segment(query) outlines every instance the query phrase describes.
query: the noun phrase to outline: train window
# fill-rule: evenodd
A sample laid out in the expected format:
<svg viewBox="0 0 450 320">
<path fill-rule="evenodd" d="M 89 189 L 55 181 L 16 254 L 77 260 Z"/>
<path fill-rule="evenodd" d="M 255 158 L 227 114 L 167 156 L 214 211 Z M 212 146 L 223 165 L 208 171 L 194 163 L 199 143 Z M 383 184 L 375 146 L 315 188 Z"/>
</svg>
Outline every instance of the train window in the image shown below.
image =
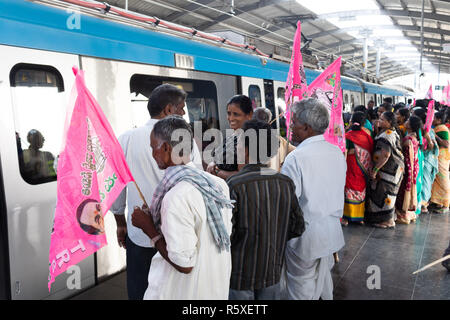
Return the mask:
<svg viewBox="0 0 450 320">
<path fill-rule="evenodd" d="M 251 99 L 253 108 L 254 109 L 258 107 L 261 107 L 261 91 L 258 85 L 250 85 L 248 90 L 249 94 L 249 98 Z"/>
<path fill-rule="evenodd" d="M 12 95 L 15 128 L 20 174 L 27 183 L 35 185 L 56 180 L 55 159 L 60 150 L 65 116 L 64 84 L 61 74 L 53 67 L 49 66 L 25 64 L 17 64 L 10 72 L 10 83 Z"/>
<path fill-rule="evenodd" d="M 145 124 L 149 118 L 149 114 L 147 108 L 148 98 L 153 89 L 162 84 L 168 83 L 176 86 L 182 89 L 187 93 L 186 106 L 187 109 L 184 118 L 194 127 L 194 121 L 200 121 L 202 125 L 202 132 L 212 128 L 219 128 L 219 122 L 217 96 L 217 88 L 213 81 L 172 78 L 136 74 L 131 77 L 130 84 L 133 127 L 137 127 Z M 205 144 L 202 149 L 207 146 Z"/>
</svg>

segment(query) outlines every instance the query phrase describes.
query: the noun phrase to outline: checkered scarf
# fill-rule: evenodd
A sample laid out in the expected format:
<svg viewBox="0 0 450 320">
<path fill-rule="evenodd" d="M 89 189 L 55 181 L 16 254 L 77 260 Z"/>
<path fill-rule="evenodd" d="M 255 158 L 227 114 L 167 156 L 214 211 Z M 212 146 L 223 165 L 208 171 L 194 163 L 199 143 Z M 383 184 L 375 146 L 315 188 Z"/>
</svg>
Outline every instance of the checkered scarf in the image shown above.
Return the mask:
<svg viewBox="0 0 450 320">
<path fill-rule="evenodd" d="M 184 165 L 180 165 L 170 167 L 166 169 L 164 177 L 155 190 L 150 208 L 156 228 L 160 229 L 161 217 L 160 213 L 162 201 L 166 193 L 178 183 L 182 181 L 187 181 L 196 187 L 201 193 L 206 206 L 207 220 L 214 238 L 220 250 L 224 249 L 229 250 L 230 243 L 230 239 L 225 227 L 220 209 L 224 207 L 233 208 L 234 200 L 228 200 L 223 195 L 222 188 L 213 181 L 204 171 Z"/>
</svg>

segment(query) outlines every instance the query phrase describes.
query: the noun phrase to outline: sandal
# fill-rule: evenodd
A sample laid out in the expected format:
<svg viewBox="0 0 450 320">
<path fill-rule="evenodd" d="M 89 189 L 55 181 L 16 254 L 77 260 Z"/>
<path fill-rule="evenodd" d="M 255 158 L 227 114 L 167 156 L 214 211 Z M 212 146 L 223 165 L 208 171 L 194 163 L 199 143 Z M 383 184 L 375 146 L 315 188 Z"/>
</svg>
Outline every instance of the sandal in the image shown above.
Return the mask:
<svg viewBox="0 0 450 320">
<path fill-rule="evenodd" d="M 379 224 L 372 224 L 373 227 L 385 229 L 394 229 L 395 227 L 395 223 L 393 224 L 387 224 L 381 223 Z"/>
<path fill-rule="evenodd" d="M 341 218 L 340 221 L 341 225 L 345 227 L 348 226 L 348 222 L 349 223 L 347 219 L 343 218 Z"/>
</svg>

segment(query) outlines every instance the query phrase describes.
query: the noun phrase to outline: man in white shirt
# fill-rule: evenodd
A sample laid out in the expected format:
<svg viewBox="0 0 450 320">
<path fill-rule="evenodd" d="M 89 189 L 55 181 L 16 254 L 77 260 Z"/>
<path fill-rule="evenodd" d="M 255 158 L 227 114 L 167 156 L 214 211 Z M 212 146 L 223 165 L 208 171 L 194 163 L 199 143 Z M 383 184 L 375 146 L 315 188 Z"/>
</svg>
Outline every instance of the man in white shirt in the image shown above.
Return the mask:
<svg viewBox="0 0 450 320">
<path fill-rule="evenodd" d="M 150 135 L 154 125 L 161 119 L 173 114 L 184 116 L 184 110 L 186 95 L 184 91 L 170 84 L 163 84 L 154 89 L 149 97 L 148 108 L 151 118 L 144 126 L 127 131 L 118 138 L 124 152 L 130 170 L 136 182 L 147 201 L 151 201 L 155 188 L 164 176 L 164 171 L 159 168 L 152 155 L 152 150 L 149 143 Z M 156 251 L 153 247 L 147 235 L 131 224 L 131 216 L 134 206 L 142 206 L 143 202 L 140 197 L 134 183 L 129 183 L 112 206 L 110 210 L 114 213 L 117 225 L 117 234 L 119 245 L 127 249 L 127 282 L 128 296 L 130 300 L 141 300 L 147 287 L 147 278 L 151 260 Z M 202 168 L 201 156 L 195 143 L 193 149 L 193 161 L 198 167 Z M 126 221 L 124 214 L 127 203 L 128 207 L 128 215 Z"/>
<path fill-rule="evenodd" d="M 181 153 L 175 152 L 182 141 L 170 139 L 174 130 L 183 130 L 187 134 L 182 136 L 187 141 L 192 141 L 192 132 L 185 120 L 177 116 L 171 116 L 157 122 L 151 134 L 151 143 L 153 154 L 160 169 L 165 170 L 164 178 L 155 191 L 150 208 L 151 215 L 147 215 L 140 208 L 136 207 L 132 216 L 133 225 L 140 228 L 152 241 L 159 252 L 153 258 L 148 277 L 148 287 L 143 298 L 152 300 L 167 299 L 214 300 L 228 298 L 231 269 L 230 236 L 232 225 L 231 221 L 232 213 L 228 187 L 224 180 L 196 168 L 190 160 L 191 147 L 183 148 Z"/>
<path fill-rule="evenodd" d="M 342 153 L 338 147 L 325 141 L 323 134 L 329 125 L 329 113 L 325 106 L 315 99 L 310 98 L 294 103 L 293 110 L 292 141 L 300 143 L 296 149 L 288 155 L 282 168 L 281 172 L 291 178 L 294 182 L 299 203 L 304 215 L 305 225 L 305 231 L 301 237 L 290 240 L 286 250 L 286 283 L 288 298 L 301 300 L 324 299 L 332 299 L 333 284 L 330 270 L 334 264 L 333 253 L 338 251 L 345 245 L 340 220 L 343 214 L 344 200 L 344 190 L 346 174 L 346 162 Z"/>
</svg>

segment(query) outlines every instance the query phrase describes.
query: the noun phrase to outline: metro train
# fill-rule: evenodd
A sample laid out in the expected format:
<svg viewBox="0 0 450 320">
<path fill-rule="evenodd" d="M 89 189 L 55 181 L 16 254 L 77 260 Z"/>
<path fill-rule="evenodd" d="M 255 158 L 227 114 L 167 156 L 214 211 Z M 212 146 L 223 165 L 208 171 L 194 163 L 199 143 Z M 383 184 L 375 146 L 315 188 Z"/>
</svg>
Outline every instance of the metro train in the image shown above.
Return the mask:
<svg viewBox="0 0 450 320">
<path fill-rule="evenodd" d="M 50 1 L 1 0 L 0 6 L 0 134 L 0 299 L 64 299 L 95 285 L 126 268 L 125 251 L 117 245 L 114 217 L 109 212 L 105 217 L 105 226 L 109 244 L 79 264 L 81 287 L 72 289 L 66 285 L 70 272 L 58 276 L 50 293 L 47 286 L 49 268 L 48 259 L 51 232 L 56 199 L 56 174 L 52 167 L 61 145 L 66 106 L 74 80 L 73 65 L 84 70 L 87 86 L 96 98 L 112 126 L 117 136 L 129 129 L 144 124 L 149 117 L 146 107 L 148 94 L 161 83 L 171 83 L 181 87 L 189 94 L 186 103 L 188 121 L 200 120 L 209 128 L 228 129 L 225 104 L 230 97 L 238 93 L 250 96 L 255 107 L 260 106 L 269 108 L 277 119 L 279 115 L 278 103 L 284 100 L 284 90 L 289 64 L 243 50 L 234 49 L 224 43 L 216 44 L 207 40 L 196 40 L 189 36 L 160 32 L 157 27 L 153 28 L 93 10 L 82 11 L 75 13 L 60 5 L 49 5 Z M 342 76 L 343 95 L 346 111 L 354 105 L 364 104 L 370 99 L 379 104 L 385 96 L 393 97 L 396 102 L 404 100 L 408 92 Z M 31 150 L 40 154 L 45 168 L 36 174 L 29 164 Z M 307 69 L 306 74 L 309 84 L 321 71 Z M 67 22 L 78 13 L 78 29 Z"/>
</svg>

